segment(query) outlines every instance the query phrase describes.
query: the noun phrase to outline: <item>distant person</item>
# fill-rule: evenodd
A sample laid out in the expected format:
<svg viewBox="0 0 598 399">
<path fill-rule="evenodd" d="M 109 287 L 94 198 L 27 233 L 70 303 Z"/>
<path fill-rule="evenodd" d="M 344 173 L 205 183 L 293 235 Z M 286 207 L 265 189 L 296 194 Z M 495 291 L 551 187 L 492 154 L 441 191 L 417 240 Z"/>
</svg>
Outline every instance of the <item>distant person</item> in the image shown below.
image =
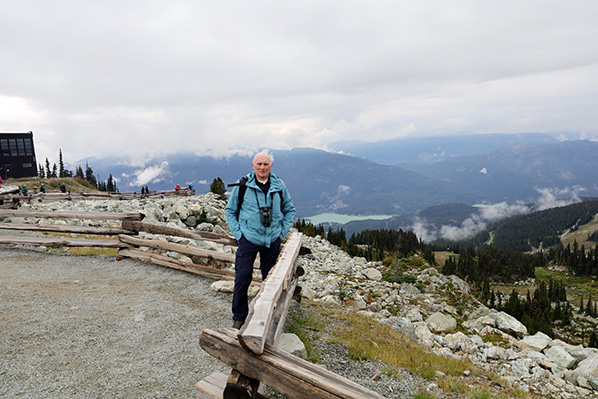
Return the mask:
<svg viewBox="0 0 598 399">
<path fill-rule="evenodd" d="M 44 184 L 42 183 L 40 187 L 40 192 L 42 193 L 46 193 L 46 188 Z"/>
<path fill-rule="evenodd" d="M 225 210 L 226 220 L 232 234 L 238 243 L 235 261 L 235 278 L 232 307 L 233 317 L 233 328 L 239 329 L 243 325 L 248 314 L 248 289 L 252 281 L 253 265 L 258 253 L 260 254 L 260 266 L 262 279 L 266 279 L 267 275 L 276 262 L 280 251 L 281 241 L 288 233 L 294 219 L 295 209 L 292 199 L 283 181 L 271 172 L 273 164 L 271 155 L 261 152 L 254 156 L 252 167 L 254 171 L 239 181 L 238 185 L 234 187 Z"/>
<path fill-rule="evenodd" d="M 28 190 L 26 186 L 22 186 L 21 191 L 23 196 L 27 196 L 28 194 Z"/>
<path fill-rule="evenodd" d="M 149 196 L 150 192 L 148 187 L 146 184 L 145 191 L 146 195 Z"/>
<path fill-rule="evenodd" d="M 141 190 L 141 197 L 143 198 L 145 195 L 145 189 L 142 185 Z"/>
<path fill-rule="evenodd" d="M 193 184 L 189 184 L 188 188 L 190 191 L 194 189 L 194 188 Z"/>
<path fill-rule="evenodd" d="M 181 188 L 179 184 L 176 184 L 175 189 L 175 191 L 179 191 Z"/>
<path fill-rule="evenodd" d="M 60 190 L 62 193 L 66 193 L 66 187 L 65 183 L 62 183 L 60 186 Z"/>
</svg>

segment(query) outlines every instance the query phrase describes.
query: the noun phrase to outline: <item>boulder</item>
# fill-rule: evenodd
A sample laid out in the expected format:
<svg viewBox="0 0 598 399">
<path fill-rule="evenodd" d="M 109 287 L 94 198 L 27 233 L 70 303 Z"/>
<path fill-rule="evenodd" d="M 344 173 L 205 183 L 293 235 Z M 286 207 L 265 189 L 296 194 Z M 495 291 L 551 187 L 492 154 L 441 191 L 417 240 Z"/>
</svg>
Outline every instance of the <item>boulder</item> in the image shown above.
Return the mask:
<svg viewBox="0 0 598 399">
<path fill-rule="evenodd" d="M 423 321 L 423 317 L 419 309 L 417 308 L 411 308 L 407 313 L 406 317 L 412 322 L 418 322 Z"/>
<path fill-rule="evenodd" d="M 578 374 L 583 376 L 587 379 L 591 381 L 592 380 L 598 380 L 598 353 L 580 362 L 575 370 Z"/>
<path fill-rule="evenodd" d="M 379 270 L 372 268 L 369 268 L 365 269 L 361 272 L 367 279 L 376 281 L 380 281 L 382 278 L 382 274 Z"/>
<path fill-rule="evenodd" d="M 566 350 L 559 346 L 553 346 L 544 352 L 547 358 L 554 362 L 560 367 L 567 369 L 572 368 L 576 363 L 576 361 Z"/>
<path fill-rule="evenodd" d="M 288 333 L 282 333 L 279 337 L 276 343 L 276 347 L 286 352 L 298 357 L 305 358 L 307 354 L 305 346 L 298 336 L 294 334 Z"/>
<path fill-rule="evenodd" d="M 382 321 L 382 322 L 388 325 L 395 330 L 398 331 L 413 341 L 417 341 L 417 337 L 415 333 L 415 326 L 408 319 L 403 317 L 392 316 Z"/>
<path fill-rule="evenodd" d="M 544 350 L 552 342 L 552 338 L 541 332 L 537 332 L 534 336 L 527 336 L 518 342 L 517 341 L 517 346 L 522 350 L 529 348 L 530 349 L 540 352 Z"/>
<path fill-rule="evenodd" d="M 455 330 L 457 326 L 457 321 L 451 316 L 438 312 L 436 312 L 426 319 L 426 323 L 430 329 L 432 331 L 436 333 L 447 333 L 451 332 Z"/>
<path fill-rule="evenodd" d="M 212 291 L 219 292 L 227 292 L 232 293 L 234 288 L 234 281 L 228 280 L 220 280 L 211 284 L 210 288 Z"/>
<path fill-rule="evenodd" d="M 488 315 L 496 320 L 496 328 L 507 333 L 519 337 L 524 337 L 527 333 L 527 328 L 520 322 L 512 316 L 502 311 L 501 312 L 491 313 Z"/>
<path fill-rule="evenodd" d="M 484 357 L 485 361 L 489 359 L 494 360 L 505 360 L 507 359 L 507 355 L 506 351 L 502 348 L 497 346 L 492 346 L 485 349 L 483 355 L 483 359 Z"/>
</svg>

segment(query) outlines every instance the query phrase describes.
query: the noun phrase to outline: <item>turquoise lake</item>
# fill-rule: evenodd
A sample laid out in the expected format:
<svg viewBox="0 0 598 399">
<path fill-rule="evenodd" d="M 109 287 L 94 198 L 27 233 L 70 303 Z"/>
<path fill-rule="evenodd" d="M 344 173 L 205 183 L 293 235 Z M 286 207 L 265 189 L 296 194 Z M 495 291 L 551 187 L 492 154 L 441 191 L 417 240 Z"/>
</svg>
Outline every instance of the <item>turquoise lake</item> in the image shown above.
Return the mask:
<svg viewBox="0 0 598 399">
<path fill-rule="evenodd" d="M 330 213 L 325 213 L 313 216 L 304 218 L 305 220 L 310 222 L 315 225 L 332 222 L 337 223 L 343 224 L 351 221 L 358 220 L 368 220 L 366 219 L 382 220 L 390 218 L 394 215 L 375 215 L 361 216 L 349 215 Z"/>
</svg>

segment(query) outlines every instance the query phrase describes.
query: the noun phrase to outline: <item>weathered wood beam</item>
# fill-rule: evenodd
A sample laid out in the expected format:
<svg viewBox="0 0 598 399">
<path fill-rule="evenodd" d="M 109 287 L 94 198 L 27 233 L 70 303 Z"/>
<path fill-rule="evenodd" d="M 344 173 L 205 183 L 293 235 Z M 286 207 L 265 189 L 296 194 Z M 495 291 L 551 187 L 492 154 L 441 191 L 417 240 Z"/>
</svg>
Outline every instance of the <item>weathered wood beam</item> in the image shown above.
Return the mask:
<svg viewBox="0 0 598 399">
<path fill-rule="evenodd" d="M 172 251 L 191 256 L 196 256 L 202 258 L 212 259 L 219 261 L 231 263 L 235 263 L 235 255 L 214 251 L 200 249 L 192 246 L 179 244 L 161 240 L 150 240 L 124 235 L 119 235 L 119 240 L 128 244 L 140 247 L 147 247 L 164 250 Z"/>
<path fill-rule="evenodd" d="M 209 232 L 203 232 L 175 227 L 161 225 L 157 225 L 136 221 L 123 220 L 123 228 L 140 232 L 141 231 L 153 234 L 158 234 L 182 237 L 198 240 L 206 241 L 210 241 L 223 244 L 236 246 L 237 242 L 233 237 Z"/>
<path fill-rule="evenodd" d="M 330 371 L 285 352 L 269 344 L 265 346 L 264 351 L 261 355 L 256 355 L 243 349 L 236 336 L 237 331 L 229 328 L 219 331 L 205 329 L 200 336 L 200 345 L 206 352 L 224 362 L 248 377 L 258 380 L 284 394 L 296 399 L 382 399 L 381 395 L 357 384 Z"/>
<path fill-rule="evenodd" d="M 273 319 L 284 320 L 290 300 L 284 293 L 292 283 L 296 268 L 297 259 L 301 245 L 302 233 L 293 233 L 283 247 L 277 262 L 263 283 L 259 293 L 250 304 L 248 318 L 239 333 L 239 340 L 246 349 L 256 354 L 262 354 L 269 334 L 274 340 L 277 333 L 271 334 L 270 329 L 277 330 L 277 326 L 273 324 Z M 294 285 L 288 294 L 292 297 L 294 290 Z M 274 315 L 278 312 L 278 317 Z"/>
<path fill-rule="evenodd" d="M 134 231 L 118 228 L 110 228 L 86 226 L 57 225 L 51 224 L 45 225 L 31 224 L 0 223 L 0 229 L 11 230 L 34 231 L 41 231 L 54 232 L 67 233 L 88 234 L 107 235 L 130 234 L 136 233 Z"/>
<path fill-rule="evenodd" d="M 56 211 L 47 211 L 25 210 L 20 209 L 18 210 L 0 210 L 0 218 L 5 217 L 30 217 L 45 218 L 68 219 L 73 218 L 82 219 L 105 220 L 134 220 L 138 221 L 143 219 L 143 215 L 141 213 L 133 212 L 125 212 L 121 213 L 117 212 L 78 212 Z"/>
<path fill-rule="evenodd" d="M 196 399 L 222 399 L 227 397 L 228 391 L 224 391 L 227 389 L 227 375 L 219 371 L 215 371 L 195 384 L 196 388 Z M 255 392 L 251 398 L 252 399 L 268 399 L 258 392 Z M 235 396 L 228 397 L 229 398 L 240 399 L 244 398 L 242 395 L 243 393 L 238 394 L 234 393 Z"/>
<path fill-rule="evenodd" d="M 235 274 L 234 272 L 226 270 L 219 270 L 208 266 L 198 265 L 193 263 L 185 262 L 165 256 L 134 249 L 121 249 L 118 254 L 117 260 L 123 257 L 133 258 L 154 263 L 158 265 L 172 268 L 217 279 L 234 280 Z M 261 281 L 257 278 L 253 279 L 255 285 L 260 285 Z"/>
<path fill-rule="evenodd" d="M 81 239 L 58 237 L 53 238 L 47 237 L 35 237 L 13 236 L 8 236 L 0 235 L 0 244 L 26 245 L 30 245 L 52 247 L 91 247 L 114 248 L 127 248 L 129 245 L 116 240 L 103 240 Z"/>
</svg>

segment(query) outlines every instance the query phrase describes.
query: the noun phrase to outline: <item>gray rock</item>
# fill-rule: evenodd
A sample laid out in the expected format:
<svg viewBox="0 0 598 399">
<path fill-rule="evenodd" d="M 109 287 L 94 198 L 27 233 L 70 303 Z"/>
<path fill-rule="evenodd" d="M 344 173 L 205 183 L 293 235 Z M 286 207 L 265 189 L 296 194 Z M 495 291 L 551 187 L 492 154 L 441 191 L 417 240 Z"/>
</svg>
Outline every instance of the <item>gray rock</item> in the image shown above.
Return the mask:
<svg viewBox="0 0 598 399">
<path fill-rule="evenodd" d="M 576 361 L 566 350 L 559 346 L 553 346 L 544 352 L 548 359 L 549 359 L 555 363 L 560 367 L 567 369 L 572 368 L 576 363 Z"/>
<path fill-rule="evenodd" d="M 225 292 L 232 293 L 234 288 L 234 281 L 228 280 L 220 280 L 211 284 L 210 288 L 212 291 L 219 292 Z"/>
<path fill-rule="evenodd" d="M 595 379 L 598 380 L 598 353 L 580 362 L 575 370 L 578 374 L 583 376 L 589 380 Z"/>
<path fill-rule="evenodd" d="M 551 342 L 552 338 L 541 332 L 537 332 L 534 336 L 527 336 L 517 343 L 517 346 L 522 350 L 529 348 L 534 350 L 540 352 L 546 348 Z"/>
<path fill-rule="evenodd" d="M 410 284 L 406 283 L 402 283 L 400 287 L 400 289 L 401 293 L 410 297 L 417 297 L 421 295 L 421 291 L 417 288 Z"/>
<path fill-rule="evenodd" d="M 436 312 L 426 319 L 426 322 L 431 331 L 438 333 L 446 333 L 451 332 L 455 330 L 457 326 L 457 321 L 451 316 L 446 315 L 439 312 Z"/>
<path fill-rule="evenodd" d="M 400 332 L 412 340 L 417 342 L 417 337 L 415 333 L 415 326 L 407 318 L 401 317 L 393 316 L 383 320 L 383 323 L 387 324 L 395 330 Z"/>
<path fill-rule="evenodd" d="M 286 352 L 299 357 L 304 358 L 307 356 L 306 347 L 296 334 L 286 333 L 282 333 L 276 343 L 276 347 Z"/>
<path fill-rule="evenodd" d="M 489 316 L 495 319 L 496 323 L 496 327 L 502 331 L 518 337 L 524 337 L 527 333 L 527 328 L 520 322 L 512 316 L 506 313 L 501 311 L 502 312 L 490 313 Z"/>
<path fill-rule="evenodd" d="M 407 313 L 406 317 L 412 322 L 418 322 L 423 321 L 423 317 L 419 309 L 417 308 L 411 308 Z"/>
<path fill-rule="evenodd" d="M 382 279 L 382 274 L 379 270 L 372 268 L 369 268 L 365 269 L 361 272 L 364 276 L 370 280 L 379 281 Z"/>
</svg>

